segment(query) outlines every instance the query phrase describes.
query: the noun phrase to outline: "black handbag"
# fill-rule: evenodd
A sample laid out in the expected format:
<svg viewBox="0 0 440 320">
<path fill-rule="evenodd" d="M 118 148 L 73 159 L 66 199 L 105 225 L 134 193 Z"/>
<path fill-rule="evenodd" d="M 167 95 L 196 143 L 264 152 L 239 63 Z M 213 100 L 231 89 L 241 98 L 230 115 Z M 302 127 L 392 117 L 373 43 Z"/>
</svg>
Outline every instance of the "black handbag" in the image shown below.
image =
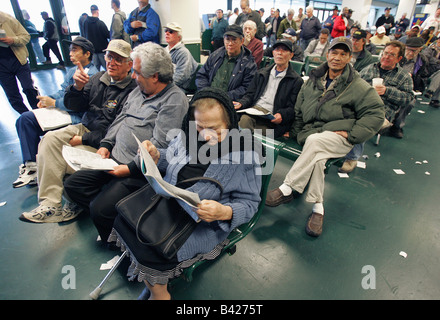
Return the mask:
<svg viewBox="0 0 440 320">
<path fill-rule="evenodd" d="M 140 189 L 124 198 L 117 203 L 115 207 L 121 217 L 135 232 L 139 242 L 147 246 L 151 246 L 160 254 L 166 258 L 170 259 L 175 256 L 177 252 L 189 237 L 197 226 L 197 222 L 179 205 L 175 198 L 166 198 L 156 193 L 151 186 L 148 184 Z M 223 187 L 217 180 L 205 177 L 197 177 L 180 181 L 177 185 L 187 182 L 192 182 L 202 180 L 206 180 L 217 184 L 221 190 L 220 199 L 223 192 Z"/>
</svg>

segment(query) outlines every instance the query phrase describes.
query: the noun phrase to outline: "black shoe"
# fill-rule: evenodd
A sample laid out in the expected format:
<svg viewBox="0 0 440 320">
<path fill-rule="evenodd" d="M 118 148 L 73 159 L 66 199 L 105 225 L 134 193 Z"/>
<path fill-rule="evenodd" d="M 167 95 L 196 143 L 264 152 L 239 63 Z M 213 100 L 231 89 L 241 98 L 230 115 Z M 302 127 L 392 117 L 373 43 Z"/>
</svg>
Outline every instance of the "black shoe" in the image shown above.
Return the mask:
<svg viewBox="0 0 440 320">
<path fill-rule="evenodd" d="M 430 90 L 428 90 L 424 93 L 424 97 L 428 98 L 429 99 L 431 98 L 434 92 Z"/>
<path fill-rule="evenodd" d="M 439 108 L 440 106 L 440 101 L 436 100 L 431 100 L 430 102 L 430 106 L 434 107 L 435 108 Z"/>
<path fill-rule="evenodd" d="M 389 135 L 399 139 L 402 139 L 404 134 L 403 133 L 403 129 L 393 126 L 392 126 L 389 131 Z"/>
</svg>

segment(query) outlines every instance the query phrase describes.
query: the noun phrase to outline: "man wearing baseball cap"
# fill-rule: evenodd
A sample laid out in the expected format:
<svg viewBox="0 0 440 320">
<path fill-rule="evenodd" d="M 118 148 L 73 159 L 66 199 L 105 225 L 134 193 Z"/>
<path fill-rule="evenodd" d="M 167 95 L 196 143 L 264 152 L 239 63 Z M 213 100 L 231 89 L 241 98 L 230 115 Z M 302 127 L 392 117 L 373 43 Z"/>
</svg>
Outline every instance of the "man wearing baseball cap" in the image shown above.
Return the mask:
<svg viewBox="0 0 440 320">
<path fill-rule="evenodd" d="M 303 83 L 302 79 L 292 68 L 290 62 L 294 54 L 293 49 L 293 43 L 289 40 L 283 39 L 278 41 L 271 47 L 273 48 L 274 64 L 264 67 L 258 71 L 242 99 L 241 98 L 235 106 L 236 109 L 243 111 L 239 124 L 241 128 L 256 129 L 273 129 L 275 138 L 281 137 L 290 130 L 294 117 L 294 108 L 297 98 L 298 93 Z M 245 110 L 250 108 L 257 109 L 273 116 L 268 118 L 249 114 Z"/>
<path fill-rule="evenodd" d="M 67 201 L 62 207 L 63 179 L 66 174 L 71 174 L 75 171 L 67 165 L 62 155 L 63 144 L 95 152 L 99 148 L 99 144 L 106 134 L 107 130 L 121 110 L 128 98 L 129 93 L 136 87 L 136 82 L 131 77 L 131 70 L 133 63 L 130 58 L 131 45 L 120 39 L 110 41 L 105 51 L 106 71 L 101 71 L 90 77 L 82 65 L 78 63 L 73 78 L 73 84 L 65 89 L 64 103 L 68 109 L 83 113 L 80 123 L 71 125 L 61 129 L 47 132 L 39 144 L 37 168 L 39 189 L 38 196 L 39 206 L 29 212 L 25 212 L 20 216 L 21 220 L 39 223 L 50 223 L 66 221 L 73 219 L 82 211 L 77 205 Z"/>
<path fill-rule="evenodd" d="M 390 7 L 386 7 L 382 16 L 378 18 L 375 24 L 375 25 L 378 29 L 381 26 L 383 26 L 385 30 L 386 35 L 389 36 L 391 28 L 393 28 L 395 24 L 395 20 L 393 15 L 390 14 L 391 9 Z"/>
<path fill-rule="evenodd" d="M 196 78 L 196 85 L 198 90 L 209 86 L 219 88 L 227 92 L 233 101 L 237 101 L 243 96 L 252 80 L 257 70 L 257 66 L 250 50 L 243 45 L 244 41 L 244 34 L 242 28 L 235 24 L 227 27 L 224 37 L 224 42 L 225 46 L 220 48 L 212 53 L 204 64 L 197 73 Z"/>
<path fill-rule="evenodd" d="M 353 57 L 354 63 L 353 65 L 356 71 L 360 72 L 363 68 L 375 62 L 375 60 L 370 52 L 366 48 L 366 38 L 367 34 L 366 31 L 361 29 L 354 32 L 352 36 L 353 50 Z"/>
<path fill-rule="evenodd" d="M 180 25 L 175 22 L 170 22 L 164 27 L 165 35 L 165 40 L 168 45 L 166 49 L 170 53 L 172 61 L 175 67 L 173 78 L 175 84 L 179 87 L 186 93 L 188 93 L 191 86 L 191 81 L 197 70 L 198 64 L 190 52 L 185 46 L 182 41 L 182 29 Z"/>
<path fill-rule="evenodd" d="M 372 43 L 376 45 L 383 46 L 388 42 L 390 41 L 390 39 L 386 34 L 386 29 L 382 26 L 381 26 L 377 28 L 376 35 L 370 38 L 371 43 Z"/>
<path fill-rule="evenodd" d="M 343 157 L 352 149 L 355 144 L 360 144 L 373 137 L 381 127 L 384 121 L 384 107 L 381 99 L 372 86 L 363 80 L 350 64 L 353 48 L 352 41 L 345 37 L 338 37 L 331 42 L 327 56 L 327 61 L 311 71 L 309 80 L 301 87 L 295 106 L 295 117 L 292 128 L 291 134 L 303 147 L 302 152 L 286 176 L 282 185 L 267 193 L 266 206 L 276 206 L 289 202 L 305 191 L 308 185 L 306 201 L 314 204 L 306 225 L 306 234 L 316 237 L 322 233 L 324 212 L 323 200 L 324 196 L 325 163 L 328 159 Z"/>
<path fill-rule="evenodd" d="M 48 130 L 45 128 L 41 128 L 33 111 L 28 111 L 21 114 L 16 123 L 16 128 L 21 147 L 23 164 L 20 165 L 19 176 L 13 183 L 13 188 L 18 188 L 27 185 L 37 185 L 37 170 L 36 157 L 41 136 L 43 136 Z M 69 110 L 64 104 L 65 89 L 74 83 L 73 75 L 78 67 L 68 69 L 65 76 L 60 90 L 47 96 L 36 96 L 40 100 L 37 104 L 38 108 L 52 108 L 56 107 L 59 110 L 63 110 L 69 112 L 72 124 L 76 124 L 80 123 L 83 113 Z M 82 37 L 78 37 L 71 41 L 63 40 L 70 44 L 70 59 L 75 65 L 79 65 L 86 70 L 88 75 L 91 76 L 98 72 L 98 71 L 91 61 L 94 51 L 93 43 Z M 51 110 L 55 115 L 57 110 Z"/>
<path fill-rule="evenodd" d="M 282 39 L 280 40 L 286 40 L 291 42 L 292 44 L 292 49 L 294 54 L 292 60 L 295 61 L 303 62 L 304 60 L 304 52 L 301 47 L 297 44 L 297 35 L 296 31 L 292 28 L 288 28 L 283 34 L 282 32 Z M 264 51 L 264 56 L 274 57 L 273 56 L 273 47 L 267 47 Z"/>
</svg>

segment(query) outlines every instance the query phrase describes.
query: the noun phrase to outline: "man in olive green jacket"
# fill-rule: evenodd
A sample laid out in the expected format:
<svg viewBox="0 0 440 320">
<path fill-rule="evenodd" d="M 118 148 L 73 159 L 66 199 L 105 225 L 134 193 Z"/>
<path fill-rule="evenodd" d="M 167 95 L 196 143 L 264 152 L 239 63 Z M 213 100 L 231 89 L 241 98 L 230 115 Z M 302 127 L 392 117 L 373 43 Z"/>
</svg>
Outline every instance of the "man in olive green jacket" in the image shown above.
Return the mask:
<svg viewBox="0 0 440 320">
<path fill-rule="evenodd" d="M 327 62 L 312 71 L 309 79 L 302 87 L 299 93 L 295 107 L 295 117 L 292 130 L 293 135 L 303 147 L 302 153 L 295 162 L 286 176 L 282 185 L 267 194 L 266 202 L 267 206 L 276 206 L 290 201 L 303 192 L 308 184 L 306 201 L 314 203 L 312 213 L 309 217 L 306 228 L 307 235 L 316 236 L 321 234 L 324 214 L 323 201 L 325 164 L 328 159 L 343 157 L 352 149 L 354 144 L 359 144 L 373 137 L 381 127 L 384 122 L 384 106 L 382 100 L 373 87 L 363 80 L 349 63 L 352 56 L 352 40 L 342 37 L 333 39 L 327 54 Z"/>
</svg>

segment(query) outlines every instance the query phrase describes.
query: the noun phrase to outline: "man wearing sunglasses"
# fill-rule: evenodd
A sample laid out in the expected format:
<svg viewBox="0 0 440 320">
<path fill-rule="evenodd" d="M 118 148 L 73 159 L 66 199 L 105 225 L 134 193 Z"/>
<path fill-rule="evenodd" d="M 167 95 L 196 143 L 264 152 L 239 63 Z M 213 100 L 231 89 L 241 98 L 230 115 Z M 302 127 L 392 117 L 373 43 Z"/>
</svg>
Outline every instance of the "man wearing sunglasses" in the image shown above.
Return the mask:
<svg viewBox="0 0 440 320">
<path fill-rule="evenodd" d="M 176 22 L 171 22 L 166 25 L 165 29 L 165 41 L 169 44 L 166 48 L 170 54 L 172 62 L 174 66 L 174 71 L 173 80 L 175 84 L 179 87 L 186 93 L 187 93 L 190 86 L 192 78 L 197 69 L 198 65 L 194 58 L 190 52 L 185 46 L 182 42 L 182 29 Z"/>
</svg>

